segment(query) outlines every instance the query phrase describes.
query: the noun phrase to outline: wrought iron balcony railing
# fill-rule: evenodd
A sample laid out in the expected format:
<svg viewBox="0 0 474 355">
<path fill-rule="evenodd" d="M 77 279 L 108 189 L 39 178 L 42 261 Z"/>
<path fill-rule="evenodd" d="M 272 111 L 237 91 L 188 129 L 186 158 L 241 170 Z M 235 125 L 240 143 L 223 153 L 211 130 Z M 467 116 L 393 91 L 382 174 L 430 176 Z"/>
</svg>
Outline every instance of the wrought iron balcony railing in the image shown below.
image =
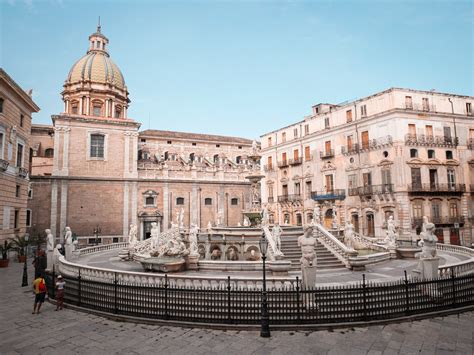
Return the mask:
<svg viewBox="0 0 474 355">
<path fill-rule="evenodd" d="M 405 134 L 405 144 L 409 146 L 422 146 L 445 147 L 456 147 L 459 141 L 457 137 L 456 138 L 448 136 L 437 136 L 427 135 Z"/>
<path fill-rule="evenodd" d="M 303 157 L 298 157 L 300 158 L 291 159 L 289 160 L 289 164 L 293 166 L 295 165 L 299 165 L 302 164 L 303 159 L 301 158 Z"/>
<path fill-rule="evenodd" d="M 391 135 L 387 135 L 387 136 L 380 137 L 375 139 L 369 140 L 367 142 L 363 142 L 361 146 L 360 147 L 360 151 L 362 152 L 375 150 L 385 148 L 393 145 L 393 139 Z"/>
<path fill-rule="evenodd" d="M 270 172 L 275 170 L 274 167 L 274 165 L 272 164 L 267 164 L 269 165 L 264 165 L 264 171 L 266 172 Z"/>
<path fill-rule="evenodd" d="M 1 159 L 0 160 L 0 170 L 2 171 L 6 171 L 8 169 L 9 163 L 7 160 Z"/>
<path fill-rule="evenodd" d="M 461 224 L 465 222 L 465 217 L 463 216 L 454 216 L 456 217 L 448 216 L 443 217 L 439 216 L 434 216 L 436 217 L 428 217 L 428 220 L 436 225 L 442 224 L 447 225 L 456 223 Z M 417 226 L 421 226 L 423 223 L 423 218 L 422 218 L 414 217 L 416 218 L 412 218 L 412 225 Z"/>
<path fill-rule="evenodd" d="M 442 184 L 438 184 L 425 183 L 423 184 L 412 184 L 408 185 L 407 190 L 410 192 L 433 193 L 461 193 L 465 192 L 466 188 L 465 189 L 465 184 L 447 184 L 449 183 Z"/>
<path fill-rule="evenodd" d="M 322 150 L 320 153 L 320 158 L 323 159 L 328 159 L 334 157 L 334 150 L 332 149 L 330 149 L 323 152 Z"/>
<path fill-rule="evenodd" d="M 273 196 L 269 197 L 267 199 L 268 204 L 269 203 L 273 203 L 274 201 L 274 200 Z"/>
<path fill-rule="evenodd" d="M 334 200 L 338 199 L 340 200 L 345 199 L 346 195 L 346 193 L 344 189 L 332 189 L 334 190 L 322 191 L 315 191 L 311 192 L 311 197 L 312 199 L 317 201 L 326 200 Z"/>
<path fill-rule="evenodd" d="M 278 196 L 278 202 L 289 202 L 298 201 L 302 200 L 302 195 L 300 194 L 290 194 L 288 195 L 282 195 Z"/>
<path fill-rule="evenodd" d="M 358 153 L 360 149 L 359 150 L 359 145 L 356 143 L 349 146 L 342 146 L 341 149 L 341 153 L 344 155 L 351 155 L 356 154 Z"/>
<path fill-rule="evenodd" d="M 289 165 L 289 164 L 288 160 L 283 160 L 278 162 L 278 167 L 281 168 L 288 167 Z"/>
<path fill-rule="evenodd" d="M 351 196 L 363 196 L 374 195 L 389 194 L 394 192 L 394 188 L 393 184 L 383 184 L 379 185 L 371 185 L 363 186 L 355 188 L 349 188 L 348 191 L 348 195 Z"/>
</svg>

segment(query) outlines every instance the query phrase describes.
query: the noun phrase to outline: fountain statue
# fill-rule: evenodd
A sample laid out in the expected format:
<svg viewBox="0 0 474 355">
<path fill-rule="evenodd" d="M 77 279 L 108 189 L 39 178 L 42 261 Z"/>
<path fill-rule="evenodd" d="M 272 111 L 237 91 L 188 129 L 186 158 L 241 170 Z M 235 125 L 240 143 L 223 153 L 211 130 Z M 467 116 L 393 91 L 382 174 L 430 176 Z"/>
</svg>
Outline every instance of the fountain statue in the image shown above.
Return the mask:
<svg viewBox="0 0 474 355">
<path fill-rule="evenodd" d="M 195 256 L 199 257 L 198 246 L 198 241 L 197 237 L 199 232 L 199 228 L 196 224 L 192 223 L 190 227 L 189 234 L 189 242 L 190 256 Z"/>
<path fill-rule="evenodd" d="M 52 234 L 50 229 L 46 229 L 45 232 L 47 236 L 47 248 L 46 246 L 47 254 L 47 268 L 52 271 L 52 267 L 54 263 L 54 237 Z"/>
<path fill-rule="evenodd" d="M 301 247 L 302 256 L 300 260 L 301 264 L 302 280 L 302 285 L 304 289 L 313 288 L 316 284 L 316 254 L 315 249 L 317 241 L 313 234 L 313 225 L 307 225 L 304 229 L 304 234 L 298 238 L 298 246 Z"/>
<path fill-rule="evenodd" d="M 422 238 L 419 243 L 422 248 L 422 252 L 415 255 L 415 257 L 419 258 L 419 262 L 417 268 L 413 270 L 413 274 L 415 277 L 419 277 L 423 279 L 432 279 L 438 277 L 439 260 L 436 249 L 436 244 L 438 240 L 434 232 L 436 226 L 432 223 L 427 222 L 425 225 L 425 232 L 421 233 Z"/>
<path fill-rule="evenodd" d="M 389 216 L 389 217 L 387 221 L 387 228 L 386 237 L 384 241 L 385 244 L 390 248 L 395 248 L 397 236 L 395 223 L 393 217 L 394 216 Z"/>
<path fill-rule="evenodd" d="M 321 222 L 321 210 L 318 204 L 316 204 L 313 210 L 313 222 L 317 224 L 320 224 Z"/>
<path fill-rule="evenodd" d="M 273 227 L 271 233 L 275 244 L 276 250 L 277 252 L 281 252 L 281 238 L 282 230 L 278 223 L 276 223 Z"/>
<path fill-rule="evenodd" d="M 71 261 L 73 256 L 74 247 L 73 243 L 72 234 L 71 228 L 68 226 L 64 229 L 66 230 L 65 237 L 65 256 L 66 260 Z"/>
<path fill-rule="evenodd" d="M 254 140 L 252 143 L 252 151 L 248 158 L 251 164 L 252 169 L 250 173 L 251 174 L 245 177 L 250 181 L 251 185 L 250 190 L 250 206 L 243 211 L 244 218 L 247 217 L 249 221 L 250 226 L 254 227 L 258 226 L 261 222 L 261 218 L 263 217 L 261 213 L 261 203 L 260 186 L 260 182 L 265 176 L 260 171 L 260 160 L 261 156 L 259 148 L 257 142 Z M 245 224 L 245 218 L 244 221 Z"/>
<path fill-rule="evenodd" d="M 344 244 L 349 248 L 355 249 L 355 243 L 356 245 L 354 238 L 354 225 L 350 222 L 352 221 L 348 221 L 345 226 L 344 233 Z"/>
</svg>

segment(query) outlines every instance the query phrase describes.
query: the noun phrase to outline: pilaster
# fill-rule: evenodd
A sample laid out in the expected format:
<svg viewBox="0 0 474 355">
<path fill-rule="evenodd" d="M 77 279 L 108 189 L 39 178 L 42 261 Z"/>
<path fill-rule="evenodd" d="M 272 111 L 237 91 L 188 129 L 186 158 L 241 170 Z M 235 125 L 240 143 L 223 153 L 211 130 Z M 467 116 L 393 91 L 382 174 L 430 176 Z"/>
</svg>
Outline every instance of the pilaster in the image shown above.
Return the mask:
<svg viewBox="0 0 474 355">
<path fill-rule="evenodd" d="M 54 180 L 51 183 L 51 205 L 50 224 L 50 228 L 53 235 L 57 238 L 57 211 L 58 189 L 57 182 L 58 181 Z"/>
<path fill-rule="evenodd" d="M 163 231 L 168 230 L 169 224 L 169 189 L 168 182 L 164 182 L 163 187 Z"/>
<path fill-rule="evenodd" d="M 61 181 L 61 186 L 60 213 L 60 238 L 61 242 L 63 241 L 64 237 L 64 232 L 65 228 L 67 225 L 67 207 L 68 189 L 68 185 L 67 181 Z"/>
<path fill-rule="evenodd" d="M 129 182 L 124 182 L 123 193 L 123 237 L 127 237 L 129 230 L 129 202 L 130 204 L 129 198 L 130 194 L 129 187 Z"/>
<path fill-rule="evenodd" d="M 63 136 L 63 153 L 62 166 L 62 170 L 61 175 L 68 175 L 68 167 L 69 161 L 68 163 L 69 153 L 69 141 L 70 133 L 71 129 L 69 127 L 65 127 L 62 129 L 64 133 Z"/>
</svg>

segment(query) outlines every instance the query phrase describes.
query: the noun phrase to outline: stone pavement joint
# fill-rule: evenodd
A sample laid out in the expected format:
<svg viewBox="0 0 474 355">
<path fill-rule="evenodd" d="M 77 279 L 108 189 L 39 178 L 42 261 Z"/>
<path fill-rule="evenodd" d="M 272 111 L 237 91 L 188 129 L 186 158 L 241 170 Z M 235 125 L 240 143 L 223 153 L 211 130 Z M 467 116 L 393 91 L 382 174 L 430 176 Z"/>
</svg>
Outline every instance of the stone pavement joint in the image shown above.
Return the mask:
<svg viewBox="0 0 474 355">
<path fill-rule="evenodd" d="M 21 288 L 22 264 L 11 262 L 10 267 L 0 270 L 0 286 L 4 301 L 0 305 L 0 354 L 145 354 L 150 353 L 183 354 L 329 354 L 339 355 L 354 354 L 380 354 L 385 355 L 400 354 L 473 354 L 474 344 L 474 312 L 466 312 L 461 314 L 409 322 L 331 330 L 310 331 L 306 330 L 282 331 L 272 330 L 272 337 L 268 339 L 260 338 L 258 331 L 236 330 L 225 330 L 175 327 L 167 325 L 154 325 L 113 321 L 99 316 L 77 311 L 71 309 L 55 312 L 53 304 L 45 303 L 39 316 L 31 314 L 34 299 L 31 289 L 33 269 L 29 269 L 29 287 Z"/>
</svg>

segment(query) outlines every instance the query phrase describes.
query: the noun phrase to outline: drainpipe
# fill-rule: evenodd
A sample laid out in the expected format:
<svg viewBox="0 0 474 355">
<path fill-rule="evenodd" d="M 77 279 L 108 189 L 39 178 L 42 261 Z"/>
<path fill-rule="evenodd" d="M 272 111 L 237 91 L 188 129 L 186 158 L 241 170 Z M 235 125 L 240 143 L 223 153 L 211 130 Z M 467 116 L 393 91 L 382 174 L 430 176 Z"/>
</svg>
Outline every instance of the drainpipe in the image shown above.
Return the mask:
<svg viewBox="0 0 474 355">
<path fill-rule="evenodd" d="M 456 123 L 454 114 L 454 110 L 453 103 L 451 99 L 452 98 L 448 98 L 449 103 L 450 101 L 452 112 L 453 118 L 454 130 L 454 134 L 455 144 L 457 140 L 457 134 Z"/>
</svg>

